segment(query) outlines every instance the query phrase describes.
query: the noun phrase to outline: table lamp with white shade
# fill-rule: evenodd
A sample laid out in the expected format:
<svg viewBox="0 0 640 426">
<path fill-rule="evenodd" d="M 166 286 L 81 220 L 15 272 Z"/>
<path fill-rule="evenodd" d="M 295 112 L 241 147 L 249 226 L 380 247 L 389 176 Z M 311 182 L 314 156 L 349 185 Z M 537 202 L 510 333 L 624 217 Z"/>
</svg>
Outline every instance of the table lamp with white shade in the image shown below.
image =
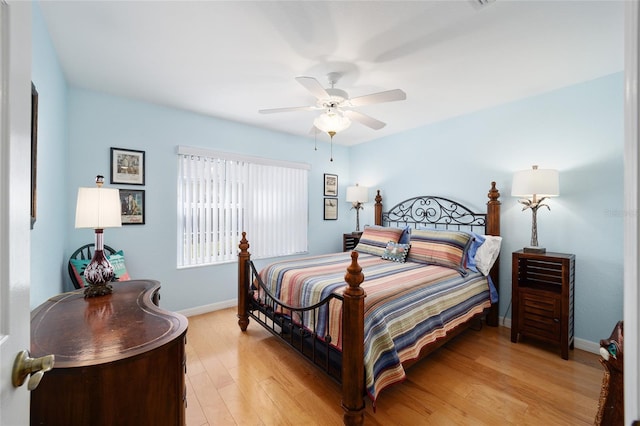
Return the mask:
<svg viewBox="0 0 640 426">
<path fill-rule="evenodd" d="M 511 196 L 523 197 L 518 202 L 524 205 L 523 210 L 532 209 L 532 218 L 531 239 L 530 246 L 524 247 L 524 252 L 535 253 L 545 253 L 546 249 L 538 246 L 537 227 L 537 210 L 541 207 L 547 207 L 550 211 L 550 207 L 544 202 L 547 198 L 559 195 L 559 174 L 557 170 L 549 169 L 539 169 L 536 164 L 530 169 L 516 172 L 513 177 Z"/>
<path fill-rule="evenodd" d="M 360 232 L 359 221 L 359 210 L 363 208 L 364 203 L 368 202 L 368 188 L 356 184 L 356 186 L 347 187 L 346 194 L 346 201 L 352 203 L 352 208 L 356 210 L 356 233 Z"/>
<path fill-rule="evenodd" d="M 75 228 L 93 228 L 95 232 L 95 248 L 93 258 L 84 271 L 84 277 L 89 284 L 86 288 L 84 293 L 85 297 L 92 297 L 110 294 L 112 290 L 110 283 L 114 276 L 114 269 L 104 253 L 103 229 L 121 226 L 121 207 L 118 189 L 110 188 L 103 188 L 104 177 L 99 174 L 96 178 L 96 187 L 92 188 L 82 187 L 78 189 L 75 224 Z"/>
</svg>

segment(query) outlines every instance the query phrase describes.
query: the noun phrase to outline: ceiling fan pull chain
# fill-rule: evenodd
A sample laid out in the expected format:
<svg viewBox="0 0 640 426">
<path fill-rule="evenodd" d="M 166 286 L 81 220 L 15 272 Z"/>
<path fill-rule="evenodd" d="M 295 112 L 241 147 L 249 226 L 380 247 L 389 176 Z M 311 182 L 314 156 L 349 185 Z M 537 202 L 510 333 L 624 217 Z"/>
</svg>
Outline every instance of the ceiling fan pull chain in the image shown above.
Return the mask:
<svg viewBox="0 0 640 426">
<path fill-rule="evenodd" d="M 331 140 L 330 149 L 331 150 L 330 157 L 330 162 L 333 162 L 332 146 L 332 138 L 331 136 Z"/>
<path fill-rule="evenodd" d="M 332 150 L 333 146 L 332 144 L 333 140 L 333 136 L 337 133 L 333 131 L 329 131 L 328 133 L 330 136 L 330 162 L 333 162 L 333 154 Z"/>
</svg>

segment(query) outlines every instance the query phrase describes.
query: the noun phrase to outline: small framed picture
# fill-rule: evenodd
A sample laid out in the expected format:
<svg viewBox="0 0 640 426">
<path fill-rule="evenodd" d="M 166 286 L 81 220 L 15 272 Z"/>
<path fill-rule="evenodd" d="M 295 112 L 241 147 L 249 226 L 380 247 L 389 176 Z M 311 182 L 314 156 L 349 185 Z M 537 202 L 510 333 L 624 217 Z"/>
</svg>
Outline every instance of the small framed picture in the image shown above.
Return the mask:
<svg viewBox="0 0 640 426">
<path fill-rule="evenodd" d="M 140 225 L 145 224 L 145 190 L 138 190 L 120 189 L 119 191 L 121 206 L 121 217 L 123 225 Z"/>
<path fill-rule="evenodd" d="M 324 196 L 333 197 L 338 197 L 338 176 L 334 174 L 324 174 Z"/>
<path fill-rule="evenodd" d="M 141 151 L 117 148 L 111 147 L 111 184 L 120 184 L 145 185 L 145 152 Z"/>
<path fill-rule="evenodd" d="M 337 220 L 338 216 L 338 198 L 324 198 L 324 220 Z"/>
</svg>

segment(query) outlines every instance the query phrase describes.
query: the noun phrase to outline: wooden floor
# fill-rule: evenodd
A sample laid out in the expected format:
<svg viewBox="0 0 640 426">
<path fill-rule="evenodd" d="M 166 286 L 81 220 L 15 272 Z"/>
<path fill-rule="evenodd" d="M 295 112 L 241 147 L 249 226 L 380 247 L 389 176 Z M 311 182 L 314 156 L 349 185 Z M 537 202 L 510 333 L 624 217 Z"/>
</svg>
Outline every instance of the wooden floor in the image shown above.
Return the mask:
<svg viewBox="0 0 640 426">
<path fill-rule="evenodd" d="M 592 425 L 596 413 L 603 372 L 596 355 L 579 350 L 570 351 L 570 360 L 562 360 L 557 351 L 531 341 L 514 344 L 510 342 L 509 329 L 484 326 L 480 331 L 469 330 L 408 370 L 407 380 L 383 391 L 377 401 L 375 412 L 367 398 L 365 425 Z M 187 425 L 341 425 L 340 388 L 320 371 L 255 323 L 251 323 L 246 333 L 240 331 L 234 309 L 226 309 L 203 315 L 190 317 L 187 341 Z"/>
</svg>

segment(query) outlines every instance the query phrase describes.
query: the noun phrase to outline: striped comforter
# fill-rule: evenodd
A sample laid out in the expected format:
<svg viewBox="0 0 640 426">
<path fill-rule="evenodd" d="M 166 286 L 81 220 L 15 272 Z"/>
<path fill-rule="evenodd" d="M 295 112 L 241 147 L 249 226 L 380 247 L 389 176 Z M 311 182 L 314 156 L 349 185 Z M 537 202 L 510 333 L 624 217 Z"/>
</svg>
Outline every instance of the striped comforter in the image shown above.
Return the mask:
<svg viewBox="0 0 640 426">
<path fill-rule="evenodd" d="M 367 392 L 374 402 L 382 389 L 405 378 L 405 372 L 401 363 L 418 357 L 421 348 L 444 336 L 455 327 L 491 305 L 488 280 L 482 274 L 471 272 L 464 278 L 453 269 L 413 262 L 399 263 L 382 259 L 378 256 L 360 254 L 358 260 L 366 279 L 361 286 L 366 292 L 365 302 L 364 355 L 365 375 Z M 278 262 L 267 266 L 259 274 L 270 291 L 285 303 L 292 306 L 307 306 L 317 303 L 332 292 L 342 294 L 345 287 L 344 276 L 350 261 L 350 253 L 346 252 Z M 315 316 L 308 315 L 303 318 L 293 318 L 311 329 L 316 328 L 319 336 L 332 335 L 332 345 L 342 348 L 341 317 L 341 301 L 334 299 L 330 305 L 328 319 L 325 312 Z"/>
</svg>

